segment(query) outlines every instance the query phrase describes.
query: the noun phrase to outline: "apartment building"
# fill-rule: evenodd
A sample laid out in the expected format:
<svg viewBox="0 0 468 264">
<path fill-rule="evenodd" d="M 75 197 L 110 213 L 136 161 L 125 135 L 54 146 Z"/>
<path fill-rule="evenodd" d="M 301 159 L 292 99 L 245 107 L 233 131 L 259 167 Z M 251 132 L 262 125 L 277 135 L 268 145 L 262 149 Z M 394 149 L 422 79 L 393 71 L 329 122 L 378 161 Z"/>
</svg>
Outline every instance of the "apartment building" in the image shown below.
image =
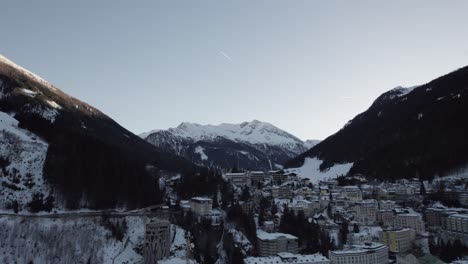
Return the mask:
<svg viewBox="0 0 468 264">
<path fill-rule="evenodd" d="M 249 257 L 243 260 L 245 264 L 287 264 L 291 263 L 298 264 L 330 264 L 331 262 L 324 256 L 318 253 L 311 255 L 303 255 L 283 252 L 276 255 L 277 256 L 259 257 Z"/>
<path fill-rule="evenodd" d="M 402 253 L 407 252 L 412 249 L 412 244 L 415 238 L 415 230 L 408 228 L 404 228 L 402 229 L 388 229 L 384 230 L 379 233 L 379 241 L 387 246 L 391 252 L 398 253 Z"/>
<path fill-rule="evenodd" d="M 376 223 L 377 217 L 378 205 L 376 200 L 371 199 L 369 200 L 365 200 L 358 202 L 355 203 L 352 207 L 353 215 L 355 220 L 362 224 L 367 225 L 372 225 Z"/>
<path fill-rule="evenodd" d="M 151 264 L 155 263 L 159 260 L 169 257 L 170 253 L 171 240 L 170 239 L 170 222 L 166 220 L 157 219 L 156 217 L 152 219 L 148 219 L 145 226 L 144 255 L 144 264 Z"/>
<path fill-rule="evenodd" d="M 191 211 L 196 215 L 201 216 L 205 216 L 211 214 L 212 208 L 212 199 L 203 197 L 193 197 L 191 200 L 190 205 Z"/>
<path fill-rule="evenodd" d="M 227 173 L 223 176 L 227 179 L 232 183 L 238 187 L 245 187 L 243 186 L 251 187 L 251 176 L 249 172 L 243 172 L 241 173 Z"/>
<path fill-rule="evenodd" d="M 269 256 L 276 255 L 281 252 L 298 253 L 298 238 L 294 236 L 289 234 L 279 233 L 268 233 L 262 230 L 257 230 L 257 240 L 258 252 L 259 256 Z"/>
<path fill-rule="evenodd" d="M 401 211 L 397 211 L 395 215 L 394 222 L 394 226 L 397 228 L 410 228 L 416 231 L 417 234 L 421 234 L 425 232 L 425 224 L 423 220 L 422 215 L 418 213 L 411 209 L 405 209 Z"/>
<path fill-rule="evenodd" d="M 332 264 L 389 264 L 388 254 L 388 250 L 387 246 L 379 243 L 367 243 L 363 245 L 356 245 L 348 247 L 342 250 L 329 251 L 329 258 Z"/>
</svg>

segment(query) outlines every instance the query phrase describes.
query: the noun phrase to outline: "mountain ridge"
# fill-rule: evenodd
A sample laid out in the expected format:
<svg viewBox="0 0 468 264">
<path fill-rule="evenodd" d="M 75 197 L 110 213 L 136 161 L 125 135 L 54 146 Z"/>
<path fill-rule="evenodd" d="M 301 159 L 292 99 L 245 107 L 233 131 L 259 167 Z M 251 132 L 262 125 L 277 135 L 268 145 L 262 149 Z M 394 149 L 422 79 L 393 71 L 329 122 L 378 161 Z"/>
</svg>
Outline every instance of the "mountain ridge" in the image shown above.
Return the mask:
<svg viewBox="0 0 468 264">
<path fill-rule="evenodd" d="M 260 169 L 274 169 L 282 167 L 282 163 L 289 158 L 305 151 L 308 149 L 308 145 L 317 143 L 315 141 L 305 142 L 293 135 L 269 123 L 257 120 L 253 120 L 249 122 L 243 122 L 238 124 L 222 123 L 218 125 L 202 125 L 195 123 L 183 122 L 175 128 L 170 128 L 166 130 L 156 130 L 156 132 L 140 134 L 144 139 L 168 152 L 182 156 L 200 165 L 225 169 L 236 167 L 240 167 L 246 169 L 253 169 L 257 167 Z M 210 149 L 211 155 L 206 154 L 205 149 Z M 211 160 L 212 156 L 216 161 Z M 224 152 L 221 150 L 225 148 Z"/>
<path fill-rule="evenodd" d="M 388 91 L 379 96 L 367 110 L 357 115 L 341 129 L 318 144 L 311 149 L 286 163 L 286 167 L 299 167 L 303 165 L 305 158 L 317 158 L 321 160 L 320 170 L 328 169 L 335 164 L 354 163 L 349 174 L 363 174 L 370 177 L 383 179 L 412 178 L 431 179 L 437 176 L 443 176 L 453 169 L 468 164 L 468 155 L 465 150 L 468 146 L 468 141 L 463 135 L 468 133 L 468 71 L 467 66 L 435 79 L 423 85 L 409 88 L 398 87 Z"/>
</svg>

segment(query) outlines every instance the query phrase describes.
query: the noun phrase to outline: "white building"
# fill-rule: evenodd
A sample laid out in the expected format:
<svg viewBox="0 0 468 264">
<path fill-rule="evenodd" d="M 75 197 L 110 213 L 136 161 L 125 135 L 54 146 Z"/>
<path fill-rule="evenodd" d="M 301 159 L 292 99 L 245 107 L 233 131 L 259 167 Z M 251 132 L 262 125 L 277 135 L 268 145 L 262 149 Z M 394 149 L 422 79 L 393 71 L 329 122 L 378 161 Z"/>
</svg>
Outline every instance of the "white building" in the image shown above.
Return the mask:
<svg viewBox="0 0 468 264">
<path fill-rule="evenodd" d="M 356 202 L 352 208 L 354 219 L 360 223 L 366 225 L 372 225 L 376 222 L 377 218 L 377 214 L 378 208 L 377 201 L 376 201 L 372 199 L 368 200 L 364 200 L 359 202 Z"/>
<path fill-rule="evenodd" d="M 244 260 L 244 264 L 287 264 L 291 263 L 298 264 L 329 264 L 332 262 L 322 255 L 318 253 L 311 255 L 302 255 L 283 252 L 284 253 L 279 253 L 275 256 L 263 257 L 249 257 Z"/>
<path fill-rule="evenodd" d="M 395 201 L 387 200 L 382 200 L 380 201 L 379 202 L 379 210 L 384 210 L 386 211 L 395 209 L 396 205 Z"/>
<path fill-rule="evenodd" d="M 362 191 L 356 186 L 344 186 L 342 190 L 341 195 L 345 198 L 349 199 L 351 201 L 361 201 L 362 199 Z"/>
<path fill-rule="evenodd" d="M 418 213 L 411 209 L 406 209 L 401 212 L 399 212 L 395 215 L 394 222 L 394 226 L 397 228 L 410 228 L 416 231 L 416 233 L 421 234 L 425 232 L 425 224 L 423 220 L 422 215 Z"/>
<path fill-rule="evenodd" d="M 298 238 L 294 236 L 289 234 L 279 233 L 268 233 L 262 230 L 257 230 L 257 240 L 258 252 L 259 256 L 269 256 L 276 255 L 281 252 L 298 253 Z"/>
<path fill-rule="evenodd" d="M 152 264 L 164 258 L 169 257 L 170 253 L 171 240 L 170 239 L 170 222 L 165 220 L 157 219 L 148 219 L 145 226 L 144 258 L 144 264 Z"/>
<path fill-rule="evenodd" d="M 329 256 L 331 263 L 336 264 L 388 264 L 389 261 L 388 256 L 388 249 L 385 245 L 378 243 L 367 243 L 364 245 L 356 245 L 346 248 L 342 250 L 330 251 Z"/>
<path fill-rule="evenodd" d="M 245 172 L 241 173 L 227 173 L 223 176 L 227 179 L 232 183 L 238 187 L 242 187 L 246 186 L 249 187 L 251 186 L 251 176 L 249 172 Z"/>
<path fill-rule="evenodd" d="M 195 197 L 191 199 L 190 207 L 192 212 L 196 215 L 201 216 L 205 216 L 211 214 L 212 208 L 212 199 L 208 198 L 200 197 Z"/>
</svg>

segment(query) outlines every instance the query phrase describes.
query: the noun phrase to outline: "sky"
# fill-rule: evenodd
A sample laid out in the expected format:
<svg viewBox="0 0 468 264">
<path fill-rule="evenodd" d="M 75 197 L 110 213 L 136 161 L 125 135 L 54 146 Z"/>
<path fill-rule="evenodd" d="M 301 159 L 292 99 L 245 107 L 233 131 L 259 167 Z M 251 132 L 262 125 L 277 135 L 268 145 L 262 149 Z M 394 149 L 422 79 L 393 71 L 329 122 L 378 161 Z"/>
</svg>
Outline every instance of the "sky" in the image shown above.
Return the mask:
<svg viewBox="0 0 468 264">
<path fill-rule="evenodd" d="M 339 130 L 346 122 L 367 109 L 380 94 L 397 86 L 412 86 L 422 84 L 468 64 L 468 1 L 373 1 L 224 1 L 220 0 L 208 1 L 62 1 L 13 1 L 3 0 L 1 14 L 0 53 L 42 77 L 64 91 L 96 107 L 136 134 L 158 128 L 163 129 L 176 126 L 184 121 L 205 124 L 238 123 L 255 119 L 271 123 L 303 139 L 323 139 Z"/>
</svg>

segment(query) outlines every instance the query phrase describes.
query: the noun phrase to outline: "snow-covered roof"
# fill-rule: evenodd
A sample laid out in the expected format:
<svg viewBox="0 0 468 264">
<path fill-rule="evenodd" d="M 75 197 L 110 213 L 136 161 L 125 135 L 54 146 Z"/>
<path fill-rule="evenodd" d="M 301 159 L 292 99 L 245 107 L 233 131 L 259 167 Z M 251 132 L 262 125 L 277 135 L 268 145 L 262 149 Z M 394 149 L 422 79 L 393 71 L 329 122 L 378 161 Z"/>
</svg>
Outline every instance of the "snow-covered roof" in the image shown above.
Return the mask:
<svg viewBox="0 0 468 264">
<path fill-rule="evenodd" d="M 286 252 L 282 252 L 277 254 L 276 256 L 262 257 L 249 257 L 244 259 L 244 264 L 277 264 L 288 263 L 305 264 L 317 262 L 321 261 L 326 262 L 330 262 L 327 258 L 320 254 L 319 253 L 311 255 L 303 255 L 290 253 Z"/>
<path fill-rule="evenodd" d="M 289 239 L 298 239 L 298 238 L 292 235 L 283 233 L 268 233 L 264 231 L 261 230 L 257 230 L 257 238 L 261 240 L 275 240 L 283 237 Z"/>
<path fill-rule="evenodd" d="M 365 245 L 355 245 L 347 247 L 343 250 L 339 250 L 331 251 L 332 254 L 337 255 L 341 255 L 365 253 L 370 253 L 378 249 L 386 247 L 386 246 L 380 243 L 372 242 L 368 243 L 363 244 Z"/>
<path fill-rule="evenodd" d="M 212 201 L 212 199 L 204 197 L 194 197 L 191 199 L 192 201 L 205 202 Z"/>
</svg>

